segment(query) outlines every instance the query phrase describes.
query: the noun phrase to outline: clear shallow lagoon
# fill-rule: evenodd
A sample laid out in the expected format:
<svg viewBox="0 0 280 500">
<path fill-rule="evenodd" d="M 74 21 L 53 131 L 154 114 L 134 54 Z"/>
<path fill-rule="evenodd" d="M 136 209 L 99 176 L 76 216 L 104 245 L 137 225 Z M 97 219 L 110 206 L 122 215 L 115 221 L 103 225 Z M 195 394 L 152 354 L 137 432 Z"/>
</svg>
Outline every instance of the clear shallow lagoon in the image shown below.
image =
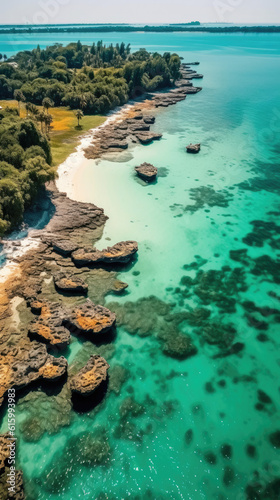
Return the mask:
<svg viewBox="0 0 280 500">
<path fill-rule="evenodd" d="M 81 42 L 88 43 L 95 40 L 131 42 L 133 50 L 143 46 L 152 51 L 176 51 L 187 60 L 199 60 L 203 91 L 170 108 L 156 112 L 155 130 L 163 132 L 163 139 L 147 147 L 139 146 L 130 149 L 124 161 L 85 161 L 77 179 L 76 198 L 102 206 L 109 217 L 100 247 L 125 239 L 138 239 L 140 256 L 134 266 L 120 274 L 120 278 L 129 283 L 129 292 L 122 297 L 107 296 L 106 302 L 122 316 L 124 325 L 118 329 L 113 356 L 105 353 L 112 368 L 122 366 L 128 371 L 119 395 L 110 392 L 99 409 L 80 415 L 65 409 L 62 395 L 48 401 L 40 394 L 19 406 L 18 425 L 25 421 L 36 429 L 35 417 L 52 422 L 57 431 L 54 435 L 45 434 L 36 442 L 26 442 L 26 433 L 20 431 L 18 464 L 24 471 L 30 499 L 49 500 L 87 498 L 177 500 L 224 499 L 241 500 L 252 498 L 245 492 L 247 484 L 273 484 L 280 475 L 280 453 L 270 442 L 269 435 L 279 429 L 279 321 L 280 301 L 268 294 L 273 292 L 280 296 L 279 245 L 279 220 L 280 85 L 280 35 L 144 34 L 113 34 L 103 35 L 80 34 Z M 236 331 L 234 342 L 244 343 L 244 349 L 237 355 L 217 357 L 224 349 L 203 341 L 202 324 L 197 321 L 179 321 L 179 314 L 201 306 L 211 313 L 210 320 L 220 325 L 232 324 Z M 194 357 L 181 361 L 164 355 L 160 341 L 149 333 L 163 329 L 190 334 L 198 352 Z M 135 178 L 133 167 L 147 160 L 161 169 L 157 183 L 147 186 Z M 69 354 L 70 363 L 82 354 L 87 359 L 85 347 L 74 337 Z M 38 43 L 46 46 L 55 40 L 36 34 L 33 42 L 23 37 L 21 49 L 30 48 Z M 185 154 L 185 146 L 190 142 L 202 142 L 201 154 L 194 156 Z M 93 465 L 94 460 L 84 456 L 87 448 L 79 439 L 83 434 L 101 465 Z M 240 262 L 230 258 L 229 251 L 247 249 Z M 73 42 L 72 34 L 58 35 L 55 41 Z M 126 403 L 127 397 L 133 397 L 141 406 Z M 111 449 L 104 445 L 104 431 Z M 88 465 L 78 463 L 82 454 Z M 0 52 L 6 53 L 0 38 Z M 274 499 L 271 490 L 265 498 Z M 198 278 L 193 283 L 185 277 Z M 195 204 L 197 209 L 185 208 Z M 257 220 L 267 224 L 253 224 Z"/>
</svg>

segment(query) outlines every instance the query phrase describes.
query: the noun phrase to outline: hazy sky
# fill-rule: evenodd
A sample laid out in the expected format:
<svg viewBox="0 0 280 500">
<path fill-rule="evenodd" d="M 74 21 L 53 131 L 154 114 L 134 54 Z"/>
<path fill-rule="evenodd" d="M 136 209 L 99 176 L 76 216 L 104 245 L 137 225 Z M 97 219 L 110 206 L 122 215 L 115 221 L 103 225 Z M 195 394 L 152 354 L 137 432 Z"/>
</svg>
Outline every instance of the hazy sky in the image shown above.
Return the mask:
<svg viewBox="0 0 280 500">
<path fill-rule="evenodd" d="M 267 23 L 280 23 L 280 0 L 274 0 L 139 0 L 91 0 L 8 0 L 1 5 L 0 24 L 28 24 L 85 23 L 115 22 L 136 23 L 161 23 L 184 22 L 195 20 L 206 22 Z"/>
</svg>

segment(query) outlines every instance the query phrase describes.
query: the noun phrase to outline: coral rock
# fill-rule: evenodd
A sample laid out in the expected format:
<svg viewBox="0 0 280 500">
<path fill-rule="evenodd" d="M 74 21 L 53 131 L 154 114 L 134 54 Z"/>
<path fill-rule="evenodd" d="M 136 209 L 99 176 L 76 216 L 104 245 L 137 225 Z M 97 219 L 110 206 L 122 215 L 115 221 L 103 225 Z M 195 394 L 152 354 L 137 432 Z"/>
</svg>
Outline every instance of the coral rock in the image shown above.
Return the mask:
<svg viewBox="0 0 280 500">
<path fill-rule="evenodd" d="M 116 315 L 106 308 L 102 306 L 93 304 L 89 299 L 86 303 L 81 306 L 75 308 L 72 313 L 70 313 L 68 318 L 66 319 L 64 323 L 70 331 L 75 331 L 76 333 L 99 334 L 104 333 L 112 328 L 116 321 Z"/>
<path fill-rule="evenodd" d="M 138 176 L 147 182 L 150 182 L 156 179 L 157 173 L 158 173 L 158 169 L 152 165 L 148 163 L 144 163 L 139 166 L 135 167 L 135 170 Z"/>
<path fill-rule="evenodd" d="M 64 256 L 69 256 L 74 251 L 78 248 L 77 244 L 76 244 L 70 240 L 72 239 L 66 240 L 67 239 L 62 240 L 52 241 L 53 250 L 58 253 L 62 254 Z"/>
<path fill-rule="evenodd" d="M 93 265 L 91 264 L 102 263 L 108 264 L 115 263 L 126 263 L 130 261 L 135 253 L 138 251 L 138 246 L 137 242 L 133 241 L 128 241 L 124 242 L 120 242 L 115 245 L 104 250 L 100 251 L 95 248 L 89 249 L 80 249 L 72 254 L 72 258 L 75 264 L 80 266 Z"/>
<path fill-rule="evenodd" d="M 57 289 L 65 292 L 81 294 L 86 294 L 88 290 L 88 286 L 84 281 L 84 280 L 78 277 L 74 276 L 68 276 L 63 274 L 59 274 L 53 277 L 55 286 Z"/>
<path fill-rule="evenodd" d="M 139 142 L 143 144 L 149 144 L 155 140 L 158 140 L 162 138 L 162 134 L 153 132 L 141 132 L 135 134 Z"/>
<path fill-rule="evenodd" d="M 71 390 L 76 393 L 80 395 L 87 396 L 91 395 L 107 378 L 107 372 L 110 367 L 104 358 L 98 355 L 93 355 L 95 356 L 91 356 L 87 364 L 71 379 L 70 386 Z"/>
<path fill-rule="evenodd" d="M 200 144 L 191 144 L 187 146 L 186 149 L 188 153 L 196 154 L 200 151 L 201 147 Z"/>
<path fill-rule="evenodd" d="M 29 334 L 37 339 L 55 347 L 64 348 L 69 344 L 71 339 L 69 331 L 62 324 L 66 314 L 60 303 L 49 303 L 41 301 L 36 301 L 31 303 L 31 310 L 36 313 L 39 312 L 40 316 L 30 323 L 29 328 Z"/>
</svg>

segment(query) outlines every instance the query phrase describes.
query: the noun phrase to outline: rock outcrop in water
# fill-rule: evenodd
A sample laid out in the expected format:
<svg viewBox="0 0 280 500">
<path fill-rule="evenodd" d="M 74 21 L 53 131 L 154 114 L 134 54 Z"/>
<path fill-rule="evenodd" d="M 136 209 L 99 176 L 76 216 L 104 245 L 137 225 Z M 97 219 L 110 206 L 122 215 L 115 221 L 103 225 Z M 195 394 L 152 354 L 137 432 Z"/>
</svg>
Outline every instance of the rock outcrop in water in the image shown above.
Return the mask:
<svg viewBox="0 0 280 500">
<path fill-rule="evenodd" d="M 155 140 L 159 140 L 162 136 L 162 134 L 150 130 L 150 126 L 155 123 L 155 117 L 148 114 L 144 111 L 151 108 L 167 107 L 186 99 L 187 95 L 195 94 L 201 91 L 202 87 L 194 87 L 190 80 L 203 77 L 199 75 L 187 65 L 181 66 L 181 78 L 176 81 L 173 88 L 169 88 L 166 92 L 147 93 L 142 99 L 144 100 L 138 105 L 141 107 L 134 111 L 128 110 L 124 113 L 122 118 L 110 124 L 96 133 L 92 144 L 85 149 L 85 157 L 91 159 L 96 159 L 109 152 L 114 153 L 120 153 L 128 147 L 129 143 L 140 143 L 144 145 L 150 144 Z"/>
<path fill-rule="evenodd" d="M 162 134 L 161 133 L 151 132 L 146 132 L 142 131 L 144 132 L 134 134 L 136 137 L 141 144 L 149 144 L 155 140 L 158 140 L 162 138 Z"/>
<path fill-rule="evenodd" d="M 133 257 L 138 250 L 138 246 L 137 242 L 133 241 L 124 241 L 118 243 L 113 246 L 106 249 L 100 251 L 95 248 L 84 249 L 80 249 L 72 253 L 72 259 L 76 266 L 87 266 L 100 263 L 105 264 L 125 264 L 131 261 Z"/>
<path fill-rule="evenodd" d="M 67 371 L 67 360 L 63 357 L 55 358 L 48 353 L 45 345 L 35 342 L 31 342 L 29 349 L 19 349 L 15 346 L 14 349 L 3 349 L 0 353 L 0 405 L 2 404 L 5 395 L 9 388 L 13 388 L 17 389 L 26 387 L 33 382 L 40 380 L 51 381 L 57 381 L 65 375 Z"/>
<path fill-rule="evenodd" d="M 88 396 L 92 395 L 97 388 L 99 388 L 102 383 L 106 381 L 108 372 L 109 366 L 105 359 L 98 355 L 92 355 L 87 364 L 71 379 L 70 383 L 70 387 L 73 392 L 79 395 L 84 396 Z"/>
<path fill-rule="evenodd" d="M 199 144 L 191 144 L 186 147 L 187 153 L 197 154 L 200 150 L 201 149 L 201 145 Z"/>
<path fill-rule="evenodd" d="M 62 291 L 66 293 L 77 294 L 87 294 L 88 290 L 88 286 L 83 279 L 76 276 L 64 274 L 65 273 L 59 273 L 53 277 L 55 286 L 58 291 Z"/>
<path fill-rule="evenodd" d="M 93 337 L 93 341 L 95 335 L 101 335 L 105 333 L 115 325 L 116 319 L 116 315 L 106 308 L 100 305 L 95 305 L 89 300 L 84 304 L 77 307 L 70 313 L 64 321 L 64 325 L 72 332 L 78 334 L 87 334 Z"/>
<path fill-rule="evenodd" d="M 147 182 L 151 182 L 155 180 L 157 176 L 158 170 L 157 168 L 152 165 L 148 163 L 144 163 L 139 166 L 135 167 L 135 170 L 138 176 Z"/>
<path fill-rule="evenodd" d="M 30 303 L 31 310 L 40 316 L 32 321 L 29 326 L 29 333 L 30 337 L 45 343 L 53 347 L 64 349 L 70 342 L 70 335 L 68 330 L 63 325 L 63 319 L 65 316 L 65 312 L 60 303 L 48 303 L 37 300 Z"/>
</svg>

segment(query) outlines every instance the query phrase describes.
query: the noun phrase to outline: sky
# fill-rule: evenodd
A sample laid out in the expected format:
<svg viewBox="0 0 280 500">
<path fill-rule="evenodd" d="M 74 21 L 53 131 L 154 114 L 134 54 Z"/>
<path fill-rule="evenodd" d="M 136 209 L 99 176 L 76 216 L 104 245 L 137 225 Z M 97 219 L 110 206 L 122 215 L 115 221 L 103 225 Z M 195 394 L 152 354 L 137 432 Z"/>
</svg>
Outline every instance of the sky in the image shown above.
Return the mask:
<svg viewBox="0 0 280 500">
<path fill-rule="evenodd" d="M 71 23 L 150 23 L 179 23 L 197 20 L 203 22 L 255 23 L 260 24 L 271 23 L 280 24 L 280 0 L 139 0 L 24 0 L 10 0 L 2 4 L 0 15 L 0 24 L 48 24 Z"/>
</svg>

